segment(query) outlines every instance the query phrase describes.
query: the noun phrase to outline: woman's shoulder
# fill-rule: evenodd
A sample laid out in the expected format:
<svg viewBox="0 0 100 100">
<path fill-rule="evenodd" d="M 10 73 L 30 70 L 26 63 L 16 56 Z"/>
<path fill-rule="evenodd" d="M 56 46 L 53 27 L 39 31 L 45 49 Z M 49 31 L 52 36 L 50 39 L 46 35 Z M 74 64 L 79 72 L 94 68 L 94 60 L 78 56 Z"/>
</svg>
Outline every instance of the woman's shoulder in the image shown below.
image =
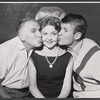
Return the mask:
<svg viewBox="0 0 100 100">
<path fill-rule="evenodd" d="M 71 56 L 71 54 L 67 51 L 64 49 L 60 48 L 59 51 L 59 56 L 67 55 Z"/>
<path fill-rule="evenodd" d="M 42 52 L 38 50 L 34 50 L 36 51 L 33 51 L 31 55 L 32 59 L 35 59 L 33 60 L 43 58 L 45 57 L 40 53 Z"/>
<path fill-rule="evenodd" d="M 59 56 L 60 56 L 66 53 L 66 50 L 63 49 L 59 47 Z"/>
<path fill-rule="evenodd" d="M 41 50 L 35 50 L 34 53 L 39 55 L 42 56 L 43 56 L 43 51 Z"/>
</svg>

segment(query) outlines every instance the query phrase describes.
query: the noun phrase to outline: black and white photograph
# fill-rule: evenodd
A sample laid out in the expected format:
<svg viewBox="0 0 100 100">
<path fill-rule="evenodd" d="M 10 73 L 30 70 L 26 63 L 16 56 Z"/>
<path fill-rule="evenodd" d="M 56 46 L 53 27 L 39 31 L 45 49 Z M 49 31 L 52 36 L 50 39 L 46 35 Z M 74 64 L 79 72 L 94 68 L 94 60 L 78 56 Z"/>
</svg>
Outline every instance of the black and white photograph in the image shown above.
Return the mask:
<svg viewBox="0 0 100 100">
<path fill-rule="evenodd" d="M 77 98 L 100 98 L 100 2 L 61 2 L 56 2 L 0 2 L 0 98 L 39 98 L 50 99 L 54 100 L 60 98 L 59 100 L 64 98 L 66 100 L 70 98 L 72 99 Z"/>
</svg>

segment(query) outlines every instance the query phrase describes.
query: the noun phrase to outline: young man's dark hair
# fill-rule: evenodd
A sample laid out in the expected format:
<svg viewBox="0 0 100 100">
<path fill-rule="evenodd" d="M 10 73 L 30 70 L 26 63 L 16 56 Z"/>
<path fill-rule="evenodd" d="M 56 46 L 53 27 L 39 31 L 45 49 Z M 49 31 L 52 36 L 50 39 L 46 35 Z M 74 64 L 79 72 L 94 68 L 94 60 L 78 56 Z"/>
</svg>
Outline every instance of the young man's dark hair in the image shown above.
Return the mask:
<svg viewBox="0 0 100 100">
<path fill-rule="evenodd" d="M 74 14 L 69 14 L 62 19 L 62 23 L 68 23 L 76 25 L 75 32 L 76 33 L 77 32 L 81 32 L 82 34 L 81 38 L 80 39 L 80 40 L 84 38 L 85 38 L 85 36 L 87 28 L 87 23 L 85 19 L 82 15 Z"/>
</svg>

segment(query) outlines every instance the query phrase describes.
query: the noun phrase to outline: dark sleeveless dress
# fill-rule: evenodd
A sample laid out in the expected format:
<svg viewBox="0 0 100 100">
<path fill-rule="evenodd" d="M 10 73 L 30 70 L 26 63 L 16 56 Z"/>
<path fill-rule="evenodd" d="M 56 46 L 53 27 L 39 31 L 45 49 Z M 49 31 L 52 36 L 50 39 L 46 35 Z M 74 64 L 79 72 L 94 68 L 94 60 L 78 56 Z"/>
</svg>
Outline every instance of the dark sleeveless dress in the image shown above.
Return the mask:
<svg viewBox="0 0 100 100">
<path fill-rule="evenodd" d="M 65 75 L 66 70 L 69 60 L 71 56 L 71 54 L 67 52 L 64 54 L 60 56 L 59 55 L 56 61 L 53 65 L 53 68 L 50 68 L 48 63 L 45 57 L 34 52 L 32 54 L 32 58 L 34 61 L 37 72 L 37 85 L 42 94 L 47 98 L 57 98 L 55 97 L 59 96 L 60 93 L 62 88 L 63 82 Z M 49 61 L 52 63 L 54 61 L 55 57 L 48 57 Z"/>
</svg>

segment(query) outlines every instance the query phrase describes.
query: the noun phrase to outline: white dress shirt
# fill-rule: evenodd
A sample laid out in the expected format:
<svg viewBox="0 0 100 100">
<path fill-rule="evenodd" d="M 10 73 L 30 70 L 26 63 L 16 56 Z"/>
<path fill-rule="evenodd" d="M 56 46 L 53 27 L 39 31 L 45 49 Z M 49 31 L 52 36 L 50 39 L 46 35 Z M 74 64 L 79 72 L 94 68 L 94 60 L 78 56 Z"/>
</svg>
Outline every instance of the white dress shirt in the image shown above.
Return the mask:
<svg viewBox="0 0 100 100">
<path fill-rule="evenodd" d="M 27 76 L 28 72 L 27 73 L 28 68 L 27 64 L 30 56 L 32 52 L 32 50 L 30 50 L 30 52 L 27 58 L 27 53 L 25 48 L 23 44 L 19 38 L 18 36 L 14 38 L 10 40 L 9 40 L 6 42 L 0 45 L 0 79 L 3 79 L 2 84 L 4 86 L 10 88 L 15 88 L 19 89 L 27 87 L 29 85 Z"/>
</svg>

